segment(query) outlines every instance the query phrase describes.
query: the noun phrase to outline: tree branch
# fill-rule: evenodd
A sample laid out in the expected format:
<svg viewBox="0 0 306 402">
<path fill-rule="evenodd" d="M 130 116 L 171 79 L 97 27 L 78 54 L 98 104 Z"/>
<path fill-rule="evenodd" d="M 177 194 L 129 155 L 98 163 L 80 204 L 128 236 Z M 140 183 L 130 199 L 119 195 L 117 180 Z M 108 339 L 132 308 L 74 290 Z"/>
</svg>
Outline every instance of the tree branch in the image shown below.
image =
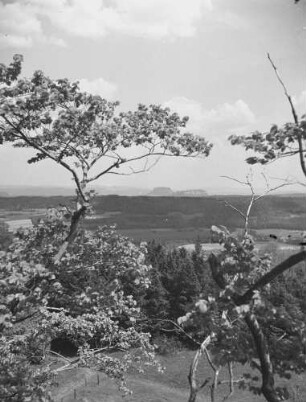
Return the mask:
<svg viewBox="0 0 306 402">
<path fill-rule="evenodd" d="M 291 108 L 291 110 L 295 124 L 298 124 L 298 117 L 291 97 L 288 92 L 286 87 L 280 75 L 276 66 L 271 58 L 269 53 L 267 53 L 268 60 L 269 60 L 273 68 L 277 78 L 282 87 L 283 87 L 285 95 L 287 98 Z"/>
<path fill-rule="evenodd" d="M 188 402 L 195 402 L 196 400 L 197 394 L 201 388 L 202 389 L 209 382 L 209 378 L 207 379 L 200 385 L 197 384 L 196 374 L 199 361 L 200 358 L 203 353 L 204 352 L 211 341 L 211 337 L 209 334 L 209 336 L 205 338 L 203 342 L 201 343 L 200 347 L 196 353 L 190 366 L 190 370 L 188 375 L 188 379 L 190 387 L 190 393 L 189 397 Z"/>
<path fill-rule="evenodd" d="M 297 113 L 294 106 L 291 96 L 290 96 L 284 83 L 280 76 L 276 66 L 271 58 L 269 53 L 268 52 L 267 56 L 275 72 L 277 78 L 284 90 L 285 95 L 287 98 L 291 108 L 291 110 L 295 124 L 296 124 L 297 127 L 299 124 Z M 299 128 L 297 133 L 297 137 L 299 148 L 300 165 L 305 176 L 306 178 L 306 166 L 304 154 L 303 143 L 302 136 L 300 131 L 301 129 Z"/>
<path fill-rule="evenodd" d="M 256 290 L 260 289 L 274 280 L 277 276 L 281 274 L 295 265 L 305 260 L 306 258 L 306 250 L 302 250 L 302 251 L 289 257 L 271 270 L 262 277 L 247 291 L 241 296 L 236 294 L 233 298 L 235 303 L 237 306 L 249 303 L 253 296 Z"/>
<path fill-rule="evenodd" d="M 146 158 L 153 156 L 159 156 L 176 157 L 195 158 L 199 156 L 200 155 L 199 153 L 194 155 L 186 154 L 184 154 L 176 155 L 164 152 L 155 152 L 151 153 L 149 152 L 140 156 L 128 159 L 124 159 L 124 158 L 120 159 L 120 156 L 117 161 L 109 167 L 103 171 L 92 177 L 88 179 L 88 183 L 94 181 L 98 179 L 105 174 L 109 173 L 121 175 L 124 175 L 124 173 L 111 172 L 112 169 L 117 168 L 124 164 L 137 161 Z"/>
<path fill-rule="evenodd" d="M 67 163 L 62 160 L 60 160 L 49 152 L 39 145 L 34 141 L 33 141 L 29 138 L 17 127 L 4 116 L 2 116 L 7 123 L 8 124 L 15 130 L 19 133 L 22 139 L 29 145 L 35 149 L 36 149 L 58 164 L 62 165 L 63 167 L 71 173 L 77 186 L 79 192 L 81 196 L 84 201 L 87 201 L 81 187 L 80 181 L 74 169 L 70 167 Z M 13 135 L 17 138 L 21 138 L 16 135 Z"/>
<path fill-rule="evenodd" d="M 87 210 L 87 206 L 83 205 L 72 214 L 69 232 L 64 242 L 61 246 L 58 252 L 55 256 L 54 259 L 54 264 L 58 264 L 63 255 L 67 249 L 68 245 L 73 241 L 77 234 L 77 231 L 81 220 L 84 216 L 85 215 Z"/>
</svg>

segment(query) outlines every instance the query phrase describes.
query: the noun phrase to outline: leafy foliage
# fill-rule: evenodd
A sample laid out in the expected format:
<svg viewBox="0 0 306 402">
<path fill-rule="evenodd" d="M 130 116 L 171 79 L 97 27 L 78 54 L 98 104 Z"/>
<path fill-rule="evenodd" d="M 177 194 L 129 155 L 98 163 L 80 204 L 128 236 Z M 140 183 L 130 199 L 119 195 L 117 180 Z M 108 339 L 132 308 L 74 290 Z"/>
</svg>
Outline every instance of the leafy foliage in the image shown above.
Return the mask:
<svg viewBox="0 0 306 402">
<path fill-rule="evenodd" d="M 13 62 L 8 66 L 5 65 L 1 63 L 0 66 L 0 83 L 4 84 L 9 85 L 14 81 L 15 81 L 21 72 L 21 68 L 23 60 L 23 56 L 18 54 L 15 54 L 13 58 Z"/>
<path fill-rule="evenodd" d="M 31 78 L 15 80 L 20 72 L 21 56 L 15 56 L 14 63 L 9 67 L 1 66 L 2 81 L 7 83 L 0 88 L 1 105 L 0 110 L 0 134 L 3 139 L 19 147 L 30 147 L 38 152 L 28 163 L 38 162 L 47 158 L 57 163 L 70 172 L 84 201 L 88 198 L 83 188 L 89 183 L 108 173 L 118 173 L 117 168 L 151 156 L 171 155 L 178 156 L 207 156 L 212 146 L 202 137 L 180 132 L 185 128 L 188 117 L 181 118 L 167 108 L 155 105 L 139 105 L 136 111 L 116 113 L 119 102 L 110 102 L 100 97 L 81 92 L 77 82 L 73 83 L 66 79 L 52 80 L 40 71 L 36 71 Z M 89 171 L 102 160 L 98 171 L 89 176 Z M 133 155 L 124 151 L 128 148 L 133 148 Z"/>
<path fill-rule="evenodd" d="M 246 159 L 247 163 L 252 164 L 258 163 L 265 164 L 281 157 L 294 155 L 299 153 L 299 141 L 306 141 L 306 121 L 304 115 L 302 119 L 298 124 L 294 123 L 286 123 L 282 128 L 275 125 L 272 126 L 269 132 L 265 133 L 256 131 L 248 136 L 241 136 L 233 135 L 229 137 L 229 139 L 232 145 L 242 145 L 247 150 L 252 150 L 261 155 L 259 156 L 252 156 Z"/>
<path fill-rule="evenodd" d="M 292 372 L 300 373 L 306 369 L 306 356 L 305 352 L 306 342 L 305 311 L 294 295 L 294 288 L 287 287 L 288 293 L 278 284 L 274 282 L 268 284 L 264 287 L 252 292 L 250 299 L 243 297 L 264 276 L 271 270 L 271 259 L 269 255 L 259 255 L 254 246 L 254 242 L 251 236 L 247 235 L 240 240 L 231 235 L 227 230 L 214 227 L 224 249 L 219 255 L 211 255 L 209 259 L 213 277 L 220 290 L 217 295 L 212 295 L 198 300 L 195 305 L 195 309 L 179 319 L 179 323 L 183 325 L 193 321 L 202 328 L 203 336 L 213 334 L 213 342 L 210 347 L 216 364 L 224 365 L 228 362 L 248 363 L 254 368 L 260 368 L 258 362 L 259 354 L 257 334 L 260 335 L 262 342 L 266 342 L 275 373 L 282 377 L 289 378 Z M 256 393 L 263 391 L 252 376 L 245 379 L 240 385 L 249 386 L 250 390 Z M 282 397 L 286 394 L 286 390 L 276 390 Z M 251 324 L 255 325 L 257 332 L 254 337 L 254 329 Z"/>
<path fill-rule="evenodd" d="M 297 264 L 305 260 L 305 251 L 303 247 L 301 251 L 283 261 L 247 289 L 241 297 L 237 292 L 231 297 L 235 304 L 241 307 L 242 301 L 247 302 L 248 310 L 244 319 L 253 337 L 260 362 L 262 381 L 261 391 L 269 402 L 275 402 L 281 400 L 288 399 L 289 395 L 287 389 L 274 387 L 274 371 L 282 377 L 290 378 L 291 372 L 299 373 L 306 370 L 306 342 L 305 311 L 294 289 L 284 284 L 284 273 Z M 254 156 L 247 159 L 248 163 L 253 164 L 258 163 L 265 164 L 278 158 L 283 157 L 298 155 L 301 169 L 306 178 L 306 171 L 305 155 L 306 125 L 305 114 L 299 120 L 294 103 L 272 59 L 268 53 L 268 58 L 279 82 L 289 103 L 294 123 L 287 123 L 281 128 L 274 124 L 269 133 L 254 132 L 249 136 L 233 136 L 229 138 L 233 145 L 240 144 L 247 150 L 252 150 L 261 155 L 260 157 Z M 250 310 L 250 296 L 257 297 L 256 309 Z"/>
<path fill-rule="evenodd" d="M 0 139 L 17 147 L 25 147 L 37 151 L 27 162 L 34 163 L 47 159 L 51 160 L 70 173 L 76 186 L 77 200 L 75 211 L 71 216 L 70 229 L 53 260 L 58 263 L 77 234 L 79 223 L 90 210 L 90 203 L 95 193 L 88 189 L 88 184 L 107 174 L 130 174 L 151 169 L 147 158 L 155 157 L 154 165 L 160 156 L 182 156 L 187 157 L 208 156 L 212 145 L 203 138 L 184 131 L 188 117 L 181 118 L 175 113 L 171 113 L 169 108 L 163 108 L 158 105 L 147 106 L 140 104 L 135 112 L 117 112 L 119 102 L 110 102 L 98 96 L 94 96 L 80 90 L 77 82 L 72 83 L 67 79 L 52 80 L 41 71 L 36 71 L 31 78 L 18 79 L 22 57 L 16 55 L 14 61 L 8 68 L 2 64 L 0 70 L 2 77 L 0 91 Z M 139 161 L 143 163 L 141 167 L 137 165 Z"/>
<path fill-rule="evenodd" d="M 1 355 L 0 364 L 0 395 L 1 401 L 15 402 L 24 401 L 34 401 L 44 402 L 52 400 L 50 394 L 46 389 L 47 386 L 51 384 L 52 376 L 49 367 L 32 367 L 26 354 L 24 348 L 27 344 L 27 339 L 21 337 L 13 339 L 9 339 L 4 336 L 0 336 L 0 351 Z"/>
<path fill-rule="evenodd" d="M 264 164 L 280 157 L 292 156 L 298 154 L 301 170 L 306 178 L 305 144 L 306 136 L 306 116 L 305 114 L 299 119 L 292 97 L 289 94 L 276 66 L 268 53 L 267 57 L 274 71 L 278 81 L 283 88 L 285 96 L 289 103 L 293 119 L 293 123 L 286 123 L 283 127 L 279 128 L 276 124 L 272 126 L 269 133 L 262 133 L 257 131 L 251 134 L 251 136 L 231 136 L 229 139 L 233 145 L 237 144 L 241 144 L 247 149 L 251 149 L 263 156 L 261 157 L 251 157 L 247 159 L 247 162 L 251 164 L 259 163 Z"/>
<path fill-rule="evenodd" d="M 138 321 L 140 317 L 140 309 L 133 297 L 128 291 L 128 284 L 135 289 L 146 289 L 149 283 L 147 277 L 149 268 L 145 263 L 144 249 L 137 247 L 127 239 L 117 234 L 114 228 L 103 227 L 93 233 L 85 232 L 79 234 L 59 264 L 54 264 L 52 257 L 69 228 L 69 224 L 65 219 L 62 211 L 51 210 L 47 218 L 32 229 L 20 231 L 14 239 L 8 250 L 0 253 L 0 265 L 1 347 L 12 364 L 7 366 L 13 381 L 8 381 L 3 393 L 11 396 L 14 392 L 14 383 L 21 391 L 23 382 L 27 382 L 35 394 L 34 386 L 37 382 L 45 391 L 50 377 L 45 369 L 34 369 L 30 366 L 44 361 L 52 339 L 67 339 L 79 349 L 79 364 L 91 365 L 104 371 L 118 380 L 123 391 L 127 390 L 124 380 L 124 374 L 131 365 L 140 369 L 145 364 L 157 365 L 154 356 L 154 348 L 150 342 L 150 335 L 141 331 Z M 25 360 L 24 378 L 20 375 L 17 369 L 19 362 Z M 123 357 L 111 356 L 110 352 L 120 350 Z M 22 394 L 26 397 L 28 391 L 25 389 Z M 130 349 L 136 350 L 131 354 Z"/>
</svg>

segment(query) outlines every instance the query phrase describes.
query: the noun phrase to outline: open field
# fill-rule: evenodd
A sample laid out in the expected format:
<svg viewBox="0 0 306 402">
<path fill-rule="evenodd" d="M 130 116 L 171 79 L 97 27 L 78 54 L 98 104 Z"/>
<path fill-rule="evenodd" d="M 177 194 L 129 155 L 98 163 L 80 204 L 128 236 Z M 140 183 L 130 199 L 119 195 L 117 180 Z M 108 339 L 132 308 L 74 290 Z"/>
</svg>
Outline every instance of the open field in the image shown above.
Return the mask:
<svg viewBox="0 0 306 402">
<path fill-rule="evenodd" d="M 34 220 L 40 217 L 42 218 L 46 213 L 46 209 L 42 208 L 39 208 L 35 209 L 30 209 L 18 210 L 0 209 L 0 220 L 10 220 L 29 219 L 34 219 Z"/>
<path fill-rule="evenodd" d="M 123 401 L 130 402 L 161 402 L 165 401 L 172 402 L 187 402 L 189 391 L 187 376 L 188 375 L 189 367 L 195 352 L 184 350 L 179 351 L 159 358 L 165 368 L 165 372 L 161 374 L 154 369 L 149 369 L 145 374 L 139 374 L 133 373 L 128 376 L 128 384 L 134 395 L 123 397 L 114 381 L 107 378 L 104 374 L 95 372 L 85 368 L 74 369 L 63 372 L 57 377 L 58 387 L 53 388 L 53 395 L 55 398 L 56 402 L 71 402 L 75 401 L 92 402 L 119 402 Z M 292 396 L 291 402 L 301 402 L 306 400 L 306 385 L 304 379 L 304 375 L 297 375 L 292 380 L 287 383 L 290 392 Z M 235 386 L 235 393 L 227 400 L 230 402 L 264 402 L 264 398 L 239 389 Z M 203 380 L 213 374 L 204 358 L 199 365 L 199 379 Z M 221 401 L 228 393 L 228 384 L 220 384 L 218 392 L 218 401 Z M 208 387 L 199 392 L 198 402 L 210 402 Z M 234 369 L 234 375 L 237 380 L 245 372 L 251 372 L 247 367 L 237 366 Z M 220 381 L 228 381 L 227 370 L 224 368 L 221 372 L 220 377 Z M 278 385 L 285 384 L 281 380 Z"/>
<path fill-rule="evenodd" d="M 130 238 L 136 242 L 156 240 L 162 244 L 166 244 L 171 247 L 172 246 L 181 246 L 187 243 L 194 243 L 197 238 L 199 238 L 201 242 L 208 242 L 210 238 L 210 228 L 189 228 L 179 229 L 171 228 L 167 229 L 163 228 L 145 229 L 122 229 L 118 228 L 118 230 L 121 234 Z"/>
<path fill-rule="evenodd" d="M 119 232 L 137 242 L 155 240 L 170 247 L 193 243 L 198 237 L 202 243 L 210 242 L 210 225 L 225 225 L 231 230 L 238 230 L 243 227 L 243 221 L 235 211 L 225 206 L 222 199 L 214 197 L 191 198 L 177 197 L 142 197 L 99 196 L 94 199 L 94 215 L 85 219 L 83 225 L 86 229 L 93 230 L 102 225 L 116 225 Z M 306 204 L 302 197 L 275 197 L 265 198 L 254 207 L 251 218 L 250 227 L 256 232 L 257 241 L 269 241 L 269 234 L 275 234 L 282 241 L 298 244 L 301 238 L 301 234 L 306 227 Z M 73 208 L 73 198 L 61 196 L 45 197 L 0 197 L 0 222 L 15 220 L 30 219 L 34 223 L 44 215 L 48 208 L 66 205 Z M 242 196 L 224 196 L 228 201 L 239 209 L 244 210 L 250 197 Z"/>
<path fill-rule="evenodd" d="M 250 198 L 245 196 L 203 197 L 199 198 L 183 197 L 142 197 L 98 196 L 93 201 L 94 216 L 85 220 L 85 226 L 89 229 L 95 229 L 98 225 L 111 224 L 117 224 L 119 230 L 134 229 L 132 230 L 146 229 L 181 229 L 192 228 L 197 229 L 208 228 L 212 225 L 224 225 L 231 229 L 243 227 L 243 221 L 234 209 L 225 206 L 224 200 L 226 200 L 241 211 L 245 211 Z M 305 230 L 306 224 L 306 203 L 302 197 L 275 197 L 269 196 L 254 205 L 250 219 L 250 227 L 259 230 L 270 229 Z M 73 206 L 73 197 L 59 197 L 0 197 L 0 219 L 14 219 L 22 214 L 22 218 L 29 217 L 41 216 L 43 210 L 61 205 Z"/>
<path fill-rule="evenodd" d="M 259 251 L 262 252 L 266 252 L 268 253 L 269 251 L 278 253 L 282 252 L 285 254 L 288 252 L 297 252 L 300 248 L 300 246 L 294 244 L 290 244 L 280 243 L 269 241 L 271 242 L 256 242 L 255 248 Z M 219 243 L 202 243 L 201 245 L 203 251 L 208 253 L 220 250 L 223 248 Z M 181 246 L 183 247 L 190 251 L 194 250 L 195 245 L 192 243 L 188 244 L 185 244 Z"/>
</svg>

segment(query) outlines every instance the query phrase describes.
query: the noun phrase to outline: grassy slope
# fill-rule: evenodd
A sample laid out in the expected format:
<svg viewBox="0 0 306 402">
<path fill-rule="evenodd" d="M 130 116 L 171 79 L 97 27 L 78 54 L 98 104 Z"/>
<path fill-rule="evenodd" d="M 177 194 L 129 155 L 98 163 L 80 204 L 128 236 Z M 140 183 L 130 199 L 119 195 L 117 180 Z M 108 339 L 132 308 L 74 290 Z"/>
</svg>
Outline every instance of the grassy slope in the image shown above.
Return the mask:
<svg viewBox="0 0 306 402">
<path fill-rule="evenodd" d="M 128 385 L 133 391 L 133 396 L 122 397 L 114 381 L 109 379 L 102 373 L 99 374 L 99 385 L 97 382 L 97 373 L 89 369 L 83 368 L 69 370 L 61 373 L 57 378 L 59 386 L 53 390 L 53 395 L 58 402 L 70 402 L 74 401 L 93 402 L 160 402 L 164 401 L 173 402 L 187 402 L 189 393 L 189 389 L 187 377 L 190 363 L 195 352 L 183 350 L 166 356 L 160 356 L 159 358 L 167 370 L 162 374 L 153 369 L 148 369 L 145 374 L 132 374 L 128 376 Z M 292 396 L 289 401 L 296 402 L 302 402 L 306 400 L 306 391 L 305 374 L 295 376 L 289 381 L 279 381 L 277 385 L 282 385 L 286 384 Z M 266 400 L 261 396 L 256 396 L 247 391 L 239 390 L 236 386 L 234 394 L 227 400 L 230 402 L 262 402 Z M 204 379 L 212 375 L 212 371 L 205 360 L 200 362 L 198 370 L 199 378 Z M 197 402 L 210 402 L 209 389 L 207 387 L 199 393 Z M 228 385 L 220 385 L 217 396 L 217 401 L 222 401 L 224 397 L 228 394 Z M 237 379 L 244 372 L 248 371 L 246 367 L 234 367 L 234 377 Z M 222 369 L 219 380 L 224 381 L 228 380 L 226 369 Z M 76 392 L 76 400 L 74 397 L 74 389 Z"/>
<path fill-rule="evenodd" d="M 59 387 L 54 389 L 53 394 L 56 401 L 61 402 L 79 401 L 88 402 L 120 402 L 124 401 L 129 402 L 160 402 L 164 401 L 173 402 L 187 402 L 189 391 L 187 377 L 190 363 L 194 355 L 194 352 L 185 350 L 169 355 L 160 357 L 161 362 L 166 368 L 165 372 L 161 374 L 150 368 L 145 374 L 131 374 L 128 378 L 128 385 L 133 391 L 133 395 L 123 398 L 120 393 L 115 383 L 103 374 L 99 373 L 99 385 L 97 382 L 97 373 L 88 369 L 84 368 L 69 370 L 61 373 L 58 378 Z M 286 382 L 292 395 L 297 392 L 297 387 L 299 387 L 300 399 L 292 397 L 290 400 L 296 402 L 301 402 L 306 400 L 306 386 L 303 374 L 295 377 L 291 381 Z M 263 402 L 264 398 L 236 388 L 234 394 L 228 400 L 231 402 Z M 199 374 L 202 379 L 212 375 L 212 373 L 207 363 L 203 360 L 199 367 Z M 197 402 L 210 402 L 209 389 L 205 388 L 199 395 Z M 221 401 L 228 392 L 227 385 L 220 385 L 217 401 Z M 236 379 L 246 370 L 246 367 L 236 367 L 234 371 Z M 222 370 L 219 380 L 227 380 L 226 368 Z M 74 399 L 74 390 L 76 390 L 76 399 Z"/>
</svg>

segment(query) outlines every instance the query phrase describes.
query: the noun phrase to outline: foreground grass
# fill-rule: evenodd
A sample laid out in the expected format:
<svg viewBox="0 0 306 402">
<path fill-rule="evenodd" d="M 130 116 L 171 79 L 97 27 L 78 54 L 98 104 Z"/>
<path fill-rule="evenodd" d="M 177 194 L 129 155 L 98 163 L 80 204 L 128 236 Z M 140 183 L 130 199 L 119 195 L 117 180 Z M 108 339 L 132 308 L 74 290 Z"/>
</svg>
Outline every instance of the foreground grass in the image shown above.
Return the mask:
<svg viewBox="0 0 306 402">
<path fill-rule="evenodd" d="M 173 402 L 187 402 L 189 393 L 188 379 L 187 378 L 190 363 L 195 353 L 187 350 L 182 350 L 159 358 L 161 362 L 165 367 L 165 372 L 162 374 L 153 369 L 148 369 L 145 374 L 133 373 L 129 374 L 127 380 L 129 388 L 133 391 L 132 395 L 124 397 L 121 394 L 115 381 L 108 378 L 105 375 L 86 368 L 81 368 L 69 370 L 60 373 L 57 379 L 58 386 L 53 388 L 52 392 L 53 396 L 57 402 L 83 401 L 84 402 L 160 402 L 164 401 Z M 305 373 L 299 376 L 295 376 L 287 385 L 291 394 L 290 402 L 302 402 L 306 400 L 306 394 Z M 241 390 L 236 387 L 234 394 L 227 400 L 231 402 L 262 402 L 266 400 L 261 396 L 257 396 L 245 390 Z M 212 375 L 212 371 L 203 358 L 198 370 L 200 381 Z M 228 383 L 219 385 L 217 401 L 222 401 L 225 396 L 228 395 Z M 197 402 L 210 402 L 209 394 L 210 390 L 206 387 L 199 394 Z M 244 367 L 238 366 L 234 368 L 234 375 L 236 379 L 240 377 L 243 372 L 248 370 Z M 220 381 L 224 382 L 228 380 L 226 369 L 222 370 L 220 376 Z M 282 381 L 278 383 L 281 385 Z"/>
</svg>

